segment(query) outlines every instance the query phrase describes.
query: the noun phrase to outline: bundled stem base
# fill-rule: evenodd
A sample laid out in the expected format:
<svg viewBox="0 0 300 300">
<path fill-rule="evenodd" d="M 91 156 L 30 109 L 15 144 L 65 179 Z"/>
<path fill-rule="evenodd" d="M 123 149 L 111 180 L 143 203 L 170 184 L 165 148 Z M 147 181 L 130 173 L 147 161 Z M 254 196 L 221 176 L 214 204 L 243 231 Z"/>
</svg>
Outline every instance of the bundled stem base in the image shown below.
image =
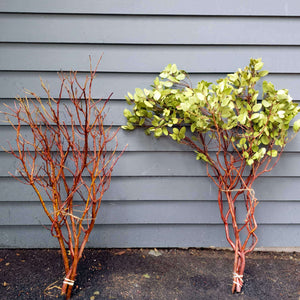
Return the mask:
<svg viewBox="0 0 300 300">
<path fill-rule="evenodd" d="M 218 199 L 218 203 L 221 217 L 225 227 L 226 238 L 234 251 L 233 281 L 232 292 L 240 292 L 243 285 L 243 276 L 245 268 L 246 256 L 249 252 L 253 251 L 258 241 L 257 235 L 255 233 L 257 226 L 254 214 L 256 206 L 258 203 L 251 186 L 255 179 L 253 172 L 246 179 L 242 176 L 245 168 L 240 165 L 240 169 L 236 169 L 232 159 L 232 164 L 226 165 L 230 168 L 225 172 L 231 176 L 222 176 L 212 177 L 208 171 L 208 175 L 219 188 Z M 242 216 L 238 211 L 243 204 L 243 203 L 238 203 L 240 196 L 243 196 L 244 203 L 244 209 L 246 212 L 244 220 L 238 220 L 238 216 Z M 240 188 L 235 188 L 236 184 L 240 185 Z M 248 247 L 248 245 L 251 240 L 251 243 Z"/>
</svg>

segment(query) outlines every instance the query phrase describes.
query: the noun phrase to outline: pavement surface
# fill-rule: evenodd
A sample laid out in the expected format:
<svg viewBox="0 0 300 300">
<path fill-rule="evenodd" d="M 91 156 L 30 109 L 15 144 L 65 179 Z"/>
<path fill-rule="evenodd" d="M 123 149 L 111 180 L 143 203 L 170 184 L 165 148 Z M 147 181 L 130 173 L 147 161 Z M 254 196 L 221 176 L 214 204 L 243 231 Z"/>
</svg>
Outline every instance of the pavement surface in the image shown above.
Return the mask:
<svg viewBox="0 0 300 300">
<path fill-rule="evenodd" d="M 300 300 L 300 252 L 289 253 L 275 252 L 253 252 L 247 257 L 243 288 L 241 294 L 231 294 L 232 272 L 234 255 L 232 251 L 224 250 L 198 249 L 86 249 L 79 265 L 77 278 L 74 285 L 72 299 L 83 299 L 92 300 L 109 299 L 160 300 L 233 299 L 248 300 L 252 299 L 263 300 L 283 300 L 287 299 Z M 0 249 L 0 300 L 25 299 L 31 300 L 40 299 L 63 299 L 60 295 L 60 288 L 64 277 L 62 260 L 58 249 Z"/>
</svg>

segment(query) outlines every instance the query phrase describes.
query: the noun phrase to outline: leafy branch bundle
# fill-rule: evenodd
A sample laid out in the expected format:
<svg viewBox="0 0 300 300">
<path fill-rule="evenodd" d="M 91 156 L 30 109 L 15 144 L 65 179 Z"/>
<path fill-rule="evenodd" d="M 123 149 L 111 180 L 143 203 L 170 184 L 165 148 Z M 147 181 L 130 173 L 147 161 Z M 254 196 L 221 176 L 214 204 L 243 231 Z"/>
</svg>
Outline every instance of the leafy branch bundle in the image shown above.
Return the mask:
<svg viewBox="0 0 300 300">
<path fill-rule="evenodd" d="M 259 91 L 256 86 L 260 79 L 269 73 L 261 70 L 263 65 L 261 59 L 251 59 L 250 64 L 243 69 L 220 79 L 214 84 L 201 80 L 194 89 L 190 82 L 188 74 L 182 70 L 178 70 L 176 64 L 168 65 L 155 81 L 152 90 L 136 88 L 134 95 L 128 93 L 127 101 L 129 105 L 134 104 L 133 111 L 125 109 L 124 114 L 128 121 L 122 129 L 133 130 L 137 127 L 144 127 L 147 135 L 153 133 L 155 137 L 165 136 L 190 147 L 196 154 L 196 159 L 206 162 L 207 174 L 218 188 L 218 203 L 225 230 L 227 240 L 235 252 L 232 292 L 240 292 L 243 284 L 243 277 L 245 266 L 245 256 L 255 248 L 258 240 L 256 233 L 257 225 L 254 214 L 258 203 L 253 189 L 253 185 L 256 179 L 263 174 L 271 171 L 278 162 L 284 148 L 294 135 L 290 134 L 289 128 L 292 120 L 298 113 L 299 109 L 285 89 L 276 90 L 271 82 L 263 81 L 262 86 L 262 94 L 259 98 Z M 239 217 L 241 213 L 238 203 L 243 201 L 246 212 L 243 218 Z M 296 133 L 300 127 L 300 119 L 294 123 L 293 129 Z"/>
</svg>

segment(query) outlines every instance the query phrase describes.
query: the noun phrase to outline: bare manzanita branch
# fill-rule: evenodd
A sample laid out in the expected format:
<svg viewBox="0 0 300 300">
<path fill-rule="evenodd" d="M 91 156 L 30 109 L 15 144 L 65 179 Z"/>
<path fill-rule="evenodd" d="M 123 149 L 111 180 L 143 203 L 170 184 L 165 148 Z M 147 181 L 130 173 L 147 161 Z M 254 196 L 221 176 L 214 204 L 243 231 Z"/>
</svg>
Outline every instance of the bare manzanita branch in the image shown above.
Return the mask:
<svg viewBox="0 0 300 300">
<path fill-rule="evenodd" d="M 90 75 L 86 77 L 84 82 L 80 83 L 76 72 L 64 73 L 59 74 L 61 85 L 59 95 L 56 99 L 50 95 L 50 91 L 41 80 L 41 84 L 46 94 L 46 100 L 42 99 L 35 93 L 27 91 L 31 98 L 18 98 L 13 107 L 6 105 L 8 111 L 4 113 L 16 134 L 16 147 L 11 146 L 7 152 L 12 154 L 19 162 L 18 176 L 13 176 L 24 183 L 32 186 L 43 208 L 51 223 L 51 234 L 58 239 L 61 250 L 65 271 L 65 277 L 62 287 L 62 294 L 66 295 L 66 299 L 70 299 L 73 285 L 76 278 L 77 266 L 95 223 L 104 192 L 109 188 L 113 169 L 125 149 L 118 154 L 117 149 L 118 145 L 116 136 L 120 128 L 115 130 L 112 126 L 107 127 L 104 123 L 105 115 L 104 110 L 110 98 L 104 100 L 92 101 L 92 85 L 101 57 L 95 68 L 90 70 Z M 30 127 L 30 134 L 25 135 L 22 130 Z"/>
</svg>

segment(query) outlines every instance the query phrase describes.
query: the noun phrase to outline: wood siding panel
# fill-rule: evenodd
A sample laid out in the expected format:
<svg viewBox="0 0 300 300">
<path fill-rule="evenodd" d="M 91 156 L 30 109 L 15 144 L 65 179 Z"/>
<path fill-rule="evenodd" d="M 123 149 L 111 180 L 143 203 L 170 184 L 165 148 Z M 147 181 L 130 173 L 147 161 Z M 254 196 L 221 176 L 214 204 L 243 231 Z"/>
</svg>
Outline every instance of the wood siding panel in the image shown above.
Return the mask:
<svg viewBox="0 0 300 300">
<path fill-rule="evenodd" d="M 14 99 L 18 96 L 25 97 L 24 88 L 33 91 L 41 97 L 45 97 L 45 93 L 42 88 L 40 82 L 40 77 L 50 89 L 52 97 L 58 97 L 61 83 L 56 72 L 44 72 L 40 71 L 32 72 L 2 72 L 0 74 L 0 81 L 1 99 Z M 136 87 L 145 88 L 150 88 L 154 80 L 158 73 L 152 74 L 148 74 L 126 73 L 122 74 L 108 73 L 99 73 L 95 79 L 93 87 L 92 96 L 96 99 L 102 98 L 106 99 L 112 92 L 111 100 L 121 100 L 120 104 L 124 109 L 127 105 L 124 99 L 128 92 L 134 93 Z M 286 88 L 290 91 L 291 96 L 295 99 L 300 100 L 300 89 L 299 91 L 300 74 L 269 74 L 266 80 L 273 82 L 277 89 Z M 218 79 L 227 75 L 225 74 L 221 74 L 192 74 L 192 80 L 195 85 L 200 80 L 205 80 L 209 82 L 214 82 Z M 121 120 L 117 117 L 113 124 L 119 125 Z M 79 74 L 79 79 L 83 80 L 87 74 Z M 261 82 L 257 87 L 261 91 Z"/>
<path fill-rule="evenodd" d="M 130 224 L 175 224 L 222 224 L 219 214 L 217 201 L 163 201 L 123 201 L 113 202 L 107 201 L 103 203 L 99 214 L 95 224 L 117 225 Z M 39 202 L 8 202 L 1 204 L 2 217 L 0 220 L 0 226 L 7 225 L 51 225 Z M 293 224 L 300 225 L 300 217 L 299 213 L 300 207 L 300 202 L 270 202 L 261 202 L 256 209 L 256 219 L 258 224 Z M 237 203 L 237 211 L 239 211 L 238 222 L 242 222 L 246 216 L 246 211 L 242 208 L 244 203 Z M 76 204 L 76 209 L 80 211 L 80 205 Z"/>
<path fill-rule="evenodd" d="M 103 201 L 196 201 L 217 201 L 217 191 L 215 185 L 206 176 L 202 177 L 166 177 L 143 177 L 139 176 L 135 177 L 119 177 L 113 176 L 111 184 L 111 188 L 104 194 Z M 295 187 L 300 185 L 300 177 L 294 177 L 288 178 L 282 177 L 262 177 L 257 180 L 254 186 L 257 198 L 259 202 L 266 201 L 276 201 L 285 203 L 286 201 L 293 202 L 299 202 L 299 192 Z M 10 177 L 2 177 L 0 183 L 1 195 L 0 202 L 16 202 L 21 200 L 27 202 L 33 202 L 38 201 L 36 196 L 32 188 L 28 186 L 22 185 L 18 182 Z M 22 190 L 22 199 L 20 199 L 20 193 Z"/>
<path fill-rule="evenodd" d="M 0 21 L 0 42 L 61 43 L 100 44 L 156 44 L 207 45 L 233 44 L 242 45 L 300 45 L 300 19 L 296 17 L 285 18 L 273 17 L 264 18 L 256 17 L 208 17 L 163 16 L 117 16 L 105 15 L 101 16 L 85 15 L 51 15 L 29 14 L 2 14 Z"/>
<path fill-rule="evenodd" d="M 186 176 L 168 177 L 143 177 L 139 176 L 127 177 L 119 177 L 113 176 L 110 189 L 104 194 L 103 201 L 168 201 L 210 201 L 217 202 L 217 188 L 208 177 L 190 177 Z M 255 183 L 254 187 L 256 196 L 259 202 L 273 201 L 285 203 L 288 202 L 299 202 L 299 192 L 295 187 L 300 185 L 300 177 L 294 177 L 287 178 L 283 177 L 260 177 Z M 37 197 L 33 190 L 30 186 L 23 185 L 10 177 L 2 177 L 0 181 L 0 187 L 1 193 L 0 202 L 16 202 L 21 200 L 30 205 L 28 202 L 34 202 L 38 201 Z M 22 190 L 22 199 L 20 199 L 20 193 Z M 80 199 L 75 196 L 75 201 Z"/>
<path fill-rule="evenodd" d="M 147 248 L 162 247 L 228 247 L 228 243 L 225 236 L 223 225 L 172 225 L 163 225 L 159 224 L 153 225 L 145 225 L 138 224 L 134 225 L 96 225 L 90 237 L 87 247 L 94 248 L 114 248 L 143 247 Z M 45 248 L 49 247 L 58 248 L 57 240 L 50 235 L 50 232 L 43 227 L 39 225 L 37 226 L 0 226 L 0 247 L 5 248 Z M 259 241 L 257 247 L 292 247 L 300 247 L 300 231 L 298 225 L 275 225 L 261 225 L 257 230 Z M 274 238 L 274 232 L 276 232 L 276 238 Z"/>
<path fill-rule="evenodd" d="M 59 13 L 64 14 L 68 13 L 77 14 L 121 14 L 132 15 L 137 14 L 146 15 L 195 15 L 222 16 L 226 15 L 251 16 L 300 16 L 300 5 L 297 0 L 283 1 L 275 1 L 271 3 L 265 0 L 244 0 L 241 6 L 240 0 L 212 0 L 204 3 L 200 1 L 190 0 L 183 1 L 179 0 L 164 0 L 166 1 L 156 0 L 147 1 L 133 0 L 128 1 L 120 0 L 86 0 L 83 2 L 80 0 L 52 0 L 51 2 L 36 0 L 8 0 L 2 0 L 0 4 L 0 12 L 15 12 L 22 13 L 26 12 L 33 13 Z"/>
<path fill-rule="evenodd" d="M 144 130 L 138 127 L 135 131 L 130 132 L 120 129 L 117 136 L 118 142 L 118 151 L 122 151 L 127 144 L 126 152 L 149 152 L 153 151 L 166 152 L 188 152 L 193 153 L 193 151 L 187 146 L 173 142 L 173 140 L 163 137 L 158 139 L 152 136 L 145 135 Z M 9 144 L 11 145 L 12 149 L 17 150 L 16 140 L 11 138 L 15 133 L 14 129 L 10 126 L 1 126 L 0 135 L 0 140 L 3 147 L 7 149 Z M 297 135 L 293 141 L 286 146 L 285 152 L 297 152 L 300 148 L 300 136 Z M 21 131 L 22 135 L 29 137 L 31 137 L 30 127 L 24 126 Z M 124 120 L 121 114 L 120 115 L 119 124 L 113 124 L 118 125 L 123 125 L 122 121 L 125 122 L 125 117 Z M 114 126 L 112 130 L 117 130 L 118 127 Z M 0 147 L 0 153 L 4 151 L 4 149 Z M 30 150 L 34 149 L 31 146 Z M 1 114 L 0 116 L 0 123 L 1 121 Z M 291 135 L 293 134 L 291 129 Z M 109 124 L 108 120 L 106 123 Z M 113 110 L 109 110 L 110 112 Z"/>
<path fill-rule="evenodd" d="M 265 63 L 264 68 L 272 73 L 278 73 L 283 76 L 293 74 L 299 74 L 300 64 L 300 46 L 258 46 L 220 45 L 216 46 L 194 45 L 185 46 L 181 45 L 121 45 L 53 44 L 49 43 L 45 44 L 37 43 L 32 44 L 12 43 L 2 43 L 0 49 L 1 60 L 0 63 L 0 70 L 9 71 L 32 71 L 37 72 L 48 71 L 52 71 L 56 72 L 60 70 L 68 71 L 72 69 L 83 72 L 89 71 L 89 63 L 88 58 L 90 54 L 95 63 L 103 52 L 104 55 L 101 64 L 99 68 L 99 72 L 114 72 L 108 75 L 119 75 L 119 73 L 134 73 L 130 76 L 136 76 L 136 73 L 151 73 L 150 84 L 153 77 L 158 75 L 168 63 L 176 63 L 178 67 L 192 73 L 225 73 L 235 72 L 238 68 L 242 68 L 248 64 L 251 57 L 257 58 L 261 57 Z M 119 84 L 111 85 L 116 89 Z M 233 54 L 235 59 L 232 59 Z"/>
<path fill-rule="evenodd" d="M 197 176 L 206 176 L 206 169 L 203 162 L 196 163 L 195 156 L 190 152 L 159 152 L 155 151 L 150 153 L 144 152 L 125 152 L 114 169 L 113 174 L 115 176 L 146 176 L 144 177 L 153 176 Z M 283 153 L 283 154 L 278 164 L 271 173 L 266 173 L 266 175 L 271 177 L 276 176 L 300 176 L 300 168 L 296 167 L 300 165 L 300 153 Z M 0 177 L 5 176 L 9 173 L 16 175 L 16 170 L 18 165 L 17 161 L 13 160 L 9 154 L 2 152 L 0 154 L 0 163 L 1 167 L 0 172 Z"/>
</svg>

